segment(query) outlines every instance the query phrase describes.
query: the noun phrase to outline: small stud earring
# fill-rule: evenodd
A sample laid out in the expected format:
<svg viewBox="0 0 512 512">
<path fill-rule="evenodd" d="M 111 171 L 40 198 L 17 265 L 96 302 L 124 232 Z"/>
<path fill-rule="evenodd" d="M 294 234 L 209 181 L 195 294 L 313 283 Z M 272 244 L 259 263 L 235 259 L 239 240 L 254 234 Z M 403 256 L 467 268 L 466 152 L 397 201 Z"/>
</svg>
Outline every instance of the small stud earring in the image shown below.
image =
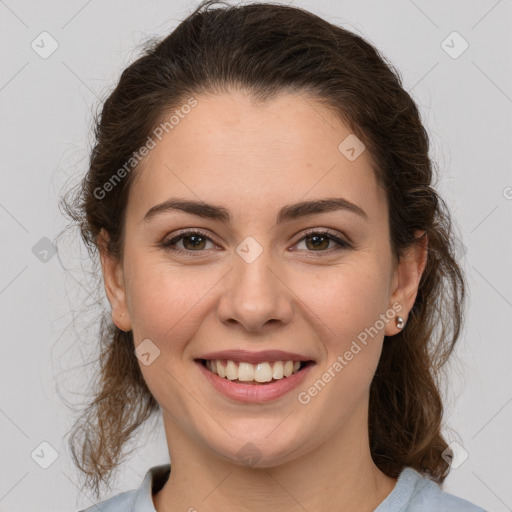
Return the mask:
<svg viewBox="0 0 512 512">
<path fill-rule="evenodd" d="M 398 329 L 402 329 L 404 326 L 404 320 L 401 316 L 397 316 L 399 317 L 396 317 L 396 325 Z"/>
</svg>

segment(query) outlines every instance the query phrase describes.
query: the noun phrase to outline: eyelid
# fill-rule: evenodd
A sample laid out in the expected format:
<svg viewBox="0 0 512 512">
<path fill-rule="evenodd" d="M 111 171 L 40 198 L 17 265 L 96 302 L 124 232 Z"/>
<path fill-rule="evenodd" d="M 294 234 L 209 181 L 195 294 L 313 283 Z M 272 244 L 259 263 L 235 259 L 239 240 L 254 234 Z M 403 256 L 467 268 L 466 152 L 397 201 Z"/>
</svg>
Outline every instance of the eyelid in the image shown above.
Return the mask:
<svg viewBox="0 0 512 512">
<path fill-rule="evenodd" d="M 325 235 L 329 235 L 333 241 L 334 241 L 347 248 L 355 246 L 348 236 L 345 235 L 329 228 L 316 227 L 314 228 L 309 228 L 299 234 L 300 238 L 298 238 L 294 245 L 295 245 L 308 235 L 316 234 Z M 322 252 L 321 250 L 317 252 Z"/>
<path fill-rule="evenodd" d="M 322 251 L 305 251 L 306 253 L 331 254 L 342 250 L 346 250 L 354 247 L 353 243 L 346 235 L 342 235 L 335 231 L 329 228 L 316 227 L 314 228 L 309 228 L 299 234 L 297 240 L 292 244 L 295 246 L 305 238 L 313 234 L 320 235 L 327 235 L 330 240 L 338 244 L 338 248 Z M 200 228 L 184 228 L 173 235 L 173 237 L 162 242 L 162 246 L 166 249 L 178 253 L 183 253 L 187 254 L 196 253 L 204 253 L 208 250 L 202 250 L 196 251 L 178 248 L 176 249 L 170 249 L 175 242 L 189 235 L 200 235 L 209 241 L 218 246 L 213 237 Z"/>
<path fill-rule="evenodd" d="M 166 239 L 161 244 L 166 248 L 170 247 L 171 243 L 176 240 L 183 238 L 188 235 L 192 235 L 196 234 L 200 235 L 210 241 L 216 245 L 218 245 L 210 234 L 200 228 L 184 228 L 186 229 L 180 230 L 173 235 L 172 238 Z M 176 249 L 176 252 L 206 252 L 204 251 L 192 251 L 184 249 Z"/>
</svg>

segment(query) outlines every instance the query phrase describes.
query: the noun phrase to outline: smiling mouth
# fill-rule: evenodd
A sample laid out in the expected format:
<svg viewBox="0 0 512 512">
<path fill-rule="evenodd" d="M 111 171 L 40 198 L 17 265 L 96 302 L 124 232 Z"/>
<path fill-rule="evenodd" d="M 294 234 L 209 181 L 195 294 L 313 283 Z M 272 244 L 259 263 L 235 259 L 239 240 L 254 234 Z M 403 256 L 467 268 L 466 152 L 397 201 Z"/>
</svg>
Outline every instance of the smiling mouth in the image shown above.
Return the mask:
<svg viewBox="0 0 512 512">
<path fill-rule="evenodd" d="M 212 360 L 200 359 L 196 361 L 201 363 L 205 368 L 219 377 L 235 383 L 251 385 L 266 384 L 270 384 L 287 378 L 301 371 L 305 368 L 315 364 L 315 361 L 268 361 L 255 364 L 230 360 Z"/>
</svg>

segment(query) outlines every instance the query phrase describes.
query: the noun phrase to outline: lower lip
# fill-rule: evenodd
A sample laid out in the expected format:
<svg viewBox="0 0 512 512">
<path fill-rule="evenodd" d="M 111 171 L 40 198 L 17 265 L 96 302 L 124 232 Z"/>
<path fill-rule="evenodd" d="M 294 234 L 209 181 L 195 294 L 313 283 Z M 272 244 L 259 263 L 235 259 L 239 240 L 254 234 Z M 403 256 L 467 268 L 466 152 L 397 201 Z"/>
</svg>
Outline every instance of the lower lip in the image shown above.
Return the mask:
<svg viewBox="0 0 512 512">
<path fill-rule="evenodd" d="M 217 391 L 234 400 L 246 403 L 262 403 L 274 400 L 282 396 L 296 388 L 304 381 L 310 370 L 315 365 L 308 365 L 296 373 L 272 383 L 264 384 L 244 384 L 236 383 L 225 378 L 221 377 L 207 369 L 200 361 L 195 361 L 201 371 L 210 383 Z"/>
</svg>

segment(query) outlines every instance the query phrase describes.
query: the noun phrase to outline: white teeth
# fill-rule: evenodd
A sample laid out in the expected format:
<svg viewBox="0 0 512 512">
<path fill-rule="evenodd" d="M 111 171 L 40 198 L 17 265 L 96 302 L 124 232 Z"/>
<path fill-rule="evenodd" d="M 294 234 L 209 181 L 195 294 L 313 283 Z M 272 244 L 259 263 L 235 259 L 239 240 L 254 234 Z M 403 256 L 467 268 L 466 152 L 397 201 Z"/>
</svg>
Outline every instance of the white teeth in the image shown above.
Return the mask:
<svg viewBox="0 0 512 512">
<path fill-rule="evenodd" d="M 272 373 L 272 369 L 269 362 L 264 362 L 256 365 L 254 380 L 258 382 L 267 382 L 271 381 L 273 377 Z"/>
<path fill-rule="evenodd" d="M 284 377 L 288 377 L 300 370 L 301 363 L 298 361 L 289 361 L 263 362 L 257 364 L 253 364 L 245 362 L 238 363 L 231 360 L 207 360 L 205 365 L 209 370 L 223 378 L 245 382 L 255 381 L 260 383 L 269 382 L 273 379 L 278 380 Z"/>
<path fill-rule="evenodd" d="M 226 377 L 230 380 L 234 380 L 238 378 L 238 367 L 233 361 L 229 360 L 227 361 L 226 370 Z"/>
<path fill-rule="evenodd" d="M 285 377 L 289 377 L 292 374 L 293 370 L 293 361 L 286 361 L 284 364 L 284 370 L 283 368 L 284 375 Z"/>
<path fill-rule="evenodd" d="M 216 367 L 216 373 L 221 377 L 226 377 L 226 370 L 221 361 L 214 361 L 214 363 Z"/>
<path fill-rule="evenodd" d="M 238 366 L 238 380 L 243 381 L 252 381 L 254 380 L 255 370 L 254 365 L 244 362 L 240 362 Z"/>
<path fill-rule="evenodd" d="M 279 379 L 283 378 L 284 374 L 283 369 L 283 362 L 279 361 L 278 361 L 274 363 L 273 368 L 273 374 L 272 374 L 274 379 Z"/>
</svg>

